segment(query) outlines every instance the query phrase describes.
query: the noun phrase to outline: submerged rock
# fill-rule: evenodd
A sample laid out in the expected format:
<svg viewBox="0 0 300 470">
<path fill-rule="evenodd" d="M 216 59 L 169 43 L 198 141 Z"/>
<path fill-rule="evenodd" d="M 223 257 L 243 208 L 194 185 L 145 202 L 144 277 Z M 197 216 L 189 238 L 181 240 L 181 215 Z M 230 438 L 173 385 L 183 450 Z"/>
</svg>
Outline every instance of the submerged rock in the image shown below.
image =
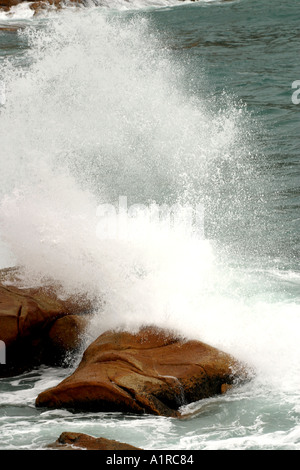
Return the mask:
<svg viewBox="0 0 300 470">
<path fill-rule="evenodd" d="M 87 434 L 71 432 L 63 432 L 60 436 L 56 442 L 47 447 L 57 450 L 103 450 L 107 451 L 134 450 L 142 450 L 131 445 L 117 441 L 104 438 L 96 438 Z"/>
<path fill-rule="evenodd" d="M 137 334 L 109 331 L 103 334 L 87 348 L 79 365 L 73 374 L 54 387 L 44 391 L 37 396 L 36 407 L 63 408 L 77 410 L 112 411 L 138 413 L 146 413 L 174 417 L 180 417 L 179 408 L 183 405 L 222 393 L 225 385 L 231 385 L 238 379 L 245 379 L 245 368 L 231 356 L 199 341 L 187 341 L 164 330 L 150 327 L 141 329 Z"/>
<path fill-rule="evenodd" d="M 77 298 L 60 299 L 56 286 L 23 287 L 17 277 L 18 271 L 14 269 L 0 270 L 0 339 L 6 346 L 6 364 L 0 364 L 0 376 L 7 376 L 19 373 L 41 364 L 54 365 L 58 364 L 68 352 L 76 350 L 79 346 L 81 337 L 90 318 L 87 314 L 91 308 L 91 304 L 87 299 Z"/>
</svg>

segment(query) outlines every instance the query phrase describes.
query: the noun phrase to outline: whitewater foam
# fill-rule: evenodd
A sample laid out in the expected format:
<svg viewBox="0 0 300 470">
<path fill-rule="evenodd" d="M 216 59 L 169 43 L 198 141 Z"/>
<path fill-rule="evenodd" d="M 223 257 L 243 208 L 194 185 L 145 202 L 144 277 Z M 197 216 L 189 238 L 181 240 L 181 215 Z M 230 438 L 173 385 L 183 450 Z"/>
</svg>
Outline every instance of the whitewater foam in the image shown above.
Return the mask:
<svg viewBox="0 0 300 470">
<path fill-rule="evenodd" d="M 31 2 L 24 2 L 17 5 L 11 7 L 9 11 L 0 10 L 0 21 L 7 22 L 22 20 L 27 20 L 33 17 L 34 15 L 34 10 L 29 7 L 33 3 Z"/>
</svg>

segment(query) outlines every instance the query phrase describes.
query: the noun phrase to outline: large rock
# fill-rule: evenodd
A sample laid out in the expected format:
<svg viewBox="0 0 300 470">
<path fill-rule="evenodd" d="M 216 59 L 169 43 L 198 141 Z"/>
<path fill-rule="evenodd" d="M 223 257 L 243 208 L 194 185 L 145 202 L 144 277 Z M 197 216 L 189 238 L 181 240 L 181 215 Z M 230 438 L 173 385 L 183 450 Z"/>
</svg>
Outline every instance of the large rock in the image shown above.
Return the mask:
<svg viewBox="0 0 300 470">
<path fill-rule="evenodd" d="M 6 9 L 16 5 L 22 2 L 22 0 L 0 0 L 0 8 Z"/>
<path fill-rule="evenodd" d="M 142 450 L 131 445 L 117 441 L 100 437 L 101 438 L 96 438 L 92 436 L 82 433 L 70 432 L 63 432 L 59 437 L 55 443 L 49 445 L 48 447 L 57 450 L 102 450 L 109 451 L 132 450 Z"/>
<path fill-rule="evenodd" d="M 92 309 L 91 301 L 83 298 L 71 298 L 63 299 L 59 297 L 57 287 L 53 286 L 31 287 L 23 287 L 18 278 L 18 271 L 14 269 L 0 270 L 0 339 L 6 346 L 6 365 L 0 364 L 0 376 L 12 375 L 44 363 L 51 365 L 57 364 L 62 359 L 64 354 L 79 347 L 80 339 L 90 317 L 86 314 Z"/>
<path fill-rule="evenodd" d="M 36 399 L 36 407 L 63 408 L 77 410 L 112 411 L 138 413 L 145 413 L 175 417 L 180 417 L 179 406 L 222 393 L 225 385 L 233 384 L 235 380 L 245 378 L 244 368 L 233 357 L 199 341 L 187 341 L 161 329 L 145 328 L 136 334 L 109 331 L 103 334 L 87 348 L 79 365 L 73 374 L 54 387 L 42 392 Z"/>
</svg>

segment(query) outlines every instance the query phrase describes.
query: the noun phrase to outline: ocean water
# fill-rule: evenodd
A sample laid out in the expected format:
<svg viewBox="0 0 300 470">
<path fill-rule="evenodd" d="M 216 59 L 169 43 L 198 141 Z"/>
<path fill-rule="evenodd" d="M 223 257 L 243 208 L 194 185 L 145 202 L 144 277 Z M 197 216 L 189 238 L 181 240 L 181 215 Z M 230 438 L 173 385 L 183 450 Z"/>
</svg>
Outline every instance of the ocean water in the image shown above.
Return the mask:
<svg viewBox="0 0 300 470">
<path fill-rule="evenodd" d="M 299 268 L 300 226 L 299 104 L 293 83 L 300 79 L 300 13 L 298 0 L 256 0 L 180 2 L 176 1 L 114 0 L 79 8 L 71 6 L 34 16 L 27 6 L 15 7 L 11 14 L 0 12 L 0 267 L 21 265 L 28 285 L 48 279 L 58 281 L 69 294 L 85 293 L 99 300 L 83 347 L 108 328 L 135 329 L 149 322 L 178 331 L 187 337 L 201 340 L 232 354 L 248 365 L 252 380 L 219 396 L 183 407 L 182 413 L 193 411 L 193 417 L 184 420 L 113 413 L 74 413 L 64 410 L 40 410 L 33 405 L 38 394 L 68 376 L 81 358 L 72 357 L 67 368 L 42 367 L 14 378 L 0 379 L 0 449 L 39 450 L 57 439 L 62 431 L 74 431 L 119 440 L 148 450 L 300 450 L 300 272 Z"/>
</svg>

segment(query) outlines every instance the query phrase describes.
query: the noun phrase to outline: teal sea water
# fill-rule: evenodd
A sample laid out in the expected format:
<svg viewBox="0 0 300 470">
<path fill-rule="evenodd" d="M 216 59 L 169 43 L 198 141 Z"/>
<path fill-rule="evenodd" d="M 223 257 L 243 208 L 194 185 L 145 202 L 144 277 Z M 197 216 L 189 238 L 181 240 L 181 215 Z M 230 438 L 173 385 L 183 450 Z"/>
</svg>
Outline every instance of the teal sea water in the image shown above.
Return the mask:
<svg viewBox="0 0 300 470">
<path fill-rule="evenodd" d="M 84 292 L 105 300 L 104 306 L 95 312 L 85 344 L 110 327 L 134 329 L 148 322 L 178 330 L 189 338 L 199 339 L 245 360 L 253 374 L 251 381 L 222 395 L 183 407 L 183 412 L 195 411 L 193 417 L 185 420 L 111 413 L 74 413 L 64 410 L 40 410 L 33 405 L 38 394 L 70 374 L 81 356 L 71 359 L 68 368 L 41 368 L 10 379 L 0 379 L 0 449 L 42 449 L 65 431 L 75 431 L 118 440 L 149 450 L 300 450 L 300 278 L 299 261 L 300 239 L 300 106 L 292 96 L 300 98 L 292 84 L 300 78 L 300 12 L 298 0 L 248 0 L 187 2 L 132 0 L 128 2 L 114 0 L 79 9 L 69 6 L 58 13 L 51 11 L 36 17 L 23 5 L 10 14 L 0 12 L 0 266 L 23 265 L 28 284 L 46 277 L 60 282 L 69 293 Z M 118 207 L 121 197 L 129 206 L 172 205 L 179 201 L 183 208 L 202 208 L 201 226 L 162 226 L 144 215 L 126 218 L 126 232 L 106 232 L 116 220 L 98 210 L 108 204 Z"/>
</svg>

